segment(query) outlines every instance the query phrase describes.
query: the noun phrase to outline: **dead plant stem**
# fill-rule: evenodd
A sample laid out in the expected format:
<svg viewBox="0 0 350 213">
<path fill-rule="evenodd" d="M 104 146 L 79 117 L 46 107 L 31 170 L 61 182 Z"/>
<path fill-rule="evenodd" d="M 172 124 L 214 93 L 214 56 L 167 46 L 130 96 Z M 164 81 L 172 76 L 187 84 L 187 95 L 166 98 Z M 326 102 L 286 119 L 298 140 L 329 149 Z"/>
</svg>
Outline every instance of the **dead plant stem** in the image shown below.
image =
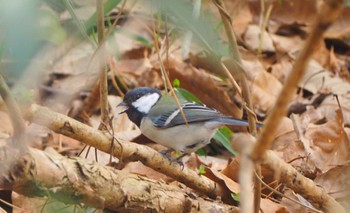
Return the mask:
<svg viewBox="0 0 350 213">
<path fill-rule="evenodd" d="M 104 62 L 100 62 L 102 66 L 101 65 L 100 76 L 100 98 L 101 118 L 101 122 L 105 124 L 108 124 L 109 117 L 108 116 L 108 102 L 107 98 L 108 94 L 107 74 L 106 63 L 103 61 Z M 102 0 L 96 0 L 96 5 L 97 5 L 96 9 L 97 19 L 97 27 L 98 39 L 99 45 L 101 49 L 101 54 L 105 54 L 104 49 L 105 41 L 104 43 L 105 38 L 104 33 L 105 28 L 104 27 L 104 5 Z M 100 125 L 99 128 L 104 130 L 105 126 L 106 125 Z M 105 57 L 102 57 L 104 61 Z"/>
<path fill-rule="evenodd" d="M 230 17 L 225 8 L 223 0 L 213 0 L 215 5 L 218 7 L 221 17 L 223 21 L 225 30 L 229 44 L 231 59 L 233 63 L 234 67 L 230 70 L 231 74 L 237 76 L 242 88 L 242 96 L 247 106 L 251 110 L 247 110 L 249 126 L 252 135 L 256 136 L 257 132 L 256 125 L 256 116 L 250 113 L 253 108 L 252 105 L 251 97 L 245 71 L 242 65 L 242 61 L 238 49 L 237 45 L 237 41 L 233 30 L 231 17 Z M 250 180 L 254 180 L 254 212 L 257 213 L 260 211 L 261 187 L 261 183 L 255 177 Z M 251 212 L 251 207 L 250 203 L 251 199 L 246 199 L 242 200 L 242 211 L 246 211 L 243 209 L 247 209 L 246 213 L 247 212 Z M 246 169 L 251 167 L 246 167 L 242 166 L 239 173 L 248 173 L 249 177 L 253 177 L 253 169 Z M 254 163 L 247 156 L 243 156 L 241 161 L 242 165 L 251 165 Z M 246 190 L 242 190 L 243 197 L 248 197 L 251 193 L 249 188 L 243 188 Z M 258 175 L 261 175 L 261 170 L 259 164 L 255 168 Z M 240 178 L 240 182 L 244 180 Z M 239 176 L 243 178 L 245 176 Z"/>
<path fill-rule="evenodd" d="M 7 107 L 10 117 L 13 128 L 14 140 L 15 143 L 18 148 L 23 149 L 26 147 L 25 140 L 25 134 L 26 130 L 21 111 L 17 103 L 12 95 L 10 90 L 5 80 L 1 74 L 0 75 L 0 94 Z"/>
</svg>

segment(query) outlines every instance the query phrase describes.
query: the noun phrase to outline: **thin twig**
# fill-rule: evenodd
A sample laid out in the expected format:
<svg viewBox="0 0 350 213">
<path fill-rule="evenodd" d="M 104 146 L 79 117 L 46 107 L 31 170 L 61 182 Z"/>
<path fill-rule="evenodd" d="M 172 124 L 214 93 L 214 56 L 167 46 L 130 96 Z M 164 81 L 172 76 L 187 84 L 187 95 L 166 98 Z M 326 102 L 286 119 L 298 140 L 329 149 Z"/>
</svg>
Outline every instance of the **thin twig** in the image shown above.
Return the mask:
<svg viewBox="0 0 350 213">
<path fill-rule="evenodd" d="M 160 65 L 160 69 L 164 80 L 165 80 L 164 84 L 166 88 L 169 87 L 170 93 L 173 94 L 174 99 L 177 105 L 177 106 L 180 110 L 181 115 L 187 126 L 188 124 L 187 119 L 185 115 L 181 106 L 181 104 L 170 81 L 167 71 L 165 69 L 162 59 L 161 55 L 161 51 L 159 47 L 158 41 L 158 37 L 155 31 L 155 25 L 152 31 L 154 39 L 155 43 L 154 41 L 156 51 Z"/>
<path fill-rule="evenodd" d="M 263 11 L 261 11 L 262 15 L 263 21 L 261 19 L 260 28 L 259 39 L 258 56 L 260 57 L 262 56 L 262 52 L 263 44 L 264 33 L 266 29 L 268 22 L 270 16 L 273 8 L 273 4 L 270 4 L 264 18 L 263 13 Z M 265 0 L 261 0 L 262 2 Z"/>
<path fill-rule="evenodd" d="M 242 61 L 238 49 L 237 41 L 233 30 L 231 17 L 230 17 L 225 8 L 223 0 L 213 0 L 214 4 L 217 6 L 224 24 L 225 31 L 228 39 L 230 51 L 231 59 L 233 63 L 233 67 L 230 71 L 238 77 L 238 81 L 240 81 L 242 89 L 242 96 L 247 106 L 250 110 L 246 111 L 248 115 L 249 128 L 252 135 L 256 136 L 257 132 L 256 123 L 256 115 L 251 113 L 253 108 L 252 102 L 245 70 L 242 65 Z M 254 182 L 254 212 L 258 213 L 260 209 L 261 191 L 261 184 L 255 177 Z M 250 165 L 254 163 L 247 157 L 242 157 L 242 161 L 247 161 L 243 164 Z M 243 166 L 240 170 L 240 173 L 251 173 L 252 171 L 248 170 L 244 171 L 245 169 Z M 258 164 L 255 169 L 258 174 L 261 175 L 261 169 Z M 242 204 L 247 206 L 248 211 L 250 212 L 250 204 L 241 202 Z M 246 192 L 242 190 L 242 194 L 250 194 L 248 188 Z M 250 174 L 250 177 L 253 177 L 253 174 Z M 252 199 L 248 199 L 247 202 L 248 202 Z M 239 180 L 243 181 L 242 179 Z"/>
<path fill-rule="evenodd" d="M 101 119 L 101 123 L 108 123 L 109 118 L 108 115 L 108 104 L 107 95 L 108 97 L 107 71 L 105 61 L 104 61 L 103 61 L 100 73 L 100 99 Z M 102 49 L 101 54 L 105 54 L 103 48 L 104 50 L 105 41 L 104 43 L 105 38 L 104 33 L 104 6 L 103 1 L 99 0 L 96 0 L 97 8 L 96 6 L 97 22 L 97 26 L 98 40 L 99 44 Z M 105 127 L 101 124 L 98 128 L 102 129 Z M 103 60 L 106 59 L 103 56 Z"/>
<path fill-rule="evenodd" d="M 283 194 L 270 186 L 261 179 L 257 173 L 255 173 L 256 178 L 259 179 L 259 180 L 263 185 L 274 193 L 276 193 L 276 194 L 289 200 L 302 206 L 311 210 L 312 211 L 320 213 L 323 211 L 320 211 L 314 208 L 308 206 L 304 204 L 299 201 L 289 197 Z"/>
<path fill-rule="evenodd" d="M 233 75 L 238 77 L 238 81 L 242 82 L 241 83 L 242 91 L 242 95 L 246 103 L 248 108 L 252 109 L 252 103 L 248 85 L 246 77 L 246 74 L 242 65 L 242 61 L 237 47 L 237 41 L 233 31 L 231 18 L 227 12 L 226 11 L 224 4 L 222 0 L 213 0 L 214 4 L 218 7 L 221 17 L 223 21 L 226 34 L 228 39 L 233 68 L 229 70 Z M 250 132 L 254 135 L 256 135 L 256 123 L 255 116 L 250 114 L 252 111 L 248 111 L 248 117 Z"/>
</svg>

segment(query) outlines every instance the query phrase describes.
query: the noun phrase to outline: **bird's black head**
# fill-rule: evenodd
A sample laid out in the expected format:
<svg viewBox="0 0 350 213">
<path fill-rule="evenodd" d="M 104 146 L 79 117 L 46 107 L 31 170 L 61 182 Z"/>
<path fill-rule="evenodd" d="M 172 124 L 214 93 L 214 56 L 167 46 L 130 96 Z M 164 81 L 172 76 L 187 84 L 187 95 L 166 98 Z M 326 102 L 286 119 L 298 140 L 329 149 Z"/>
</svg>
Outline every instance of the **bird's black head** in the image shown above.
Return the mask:
<svg viewBox="0 0 350 213">
<path fill-rule="evenodd" d="M 154 88 L 143 87 L 139 87 L 127 92 L 124 97 L 123 102 L 117 105 L 117 107 L 122 106 L 126 107 L 126 109 L 119 114 L 126 112 L 130 120 L 136 124 L 138 126 L 140 126 L 141 120 L 143 116 L 147 115 L 150 110 L 158 101 L 161 97 L 161 92 L 158 90 Z"/>
</svg>

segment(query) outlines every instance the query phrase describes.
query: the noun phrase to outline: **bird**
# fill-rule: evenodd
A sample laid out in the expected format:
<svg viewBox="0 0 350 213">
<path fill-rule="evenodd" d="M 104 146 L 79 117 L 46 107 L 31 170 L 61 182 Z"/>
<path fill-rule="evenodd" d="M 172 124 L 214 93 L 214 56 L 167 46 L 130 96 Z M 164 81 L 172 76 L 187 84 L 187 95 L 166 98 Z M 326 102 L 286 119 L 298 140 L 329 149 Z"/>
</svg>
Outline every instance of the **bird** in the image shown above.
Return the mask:
<svg viewBox="0 0 350 213">
<path fill-rule="evenodd" d="M 133 123 L 137 125 L 143 135 L 149 139 L 168 148 L 168 149 L 161 152 L 166 158 L 171 159 L 167 154 L 172 151 L 179 151 L 183 153 L 178 159 L 203 147 L 210 143 L 211 138 L 213 137 L 219 127 L 226 125 L 245 126 L 249 126 L 247 121 L 236 119 L 222 114 L 217 110 L 200 103 L 183 101 L 180 106 L 185 116 L 187 121 L 183 117 L 177 104 L 172 96 L 168 95 L 163 95 L 158 89 L 147 87 L 138 87 L 127 92 L 124 97 L 122 102 L 117 105 L 117 107 L 125 107 L 119 114 L 126 113 L 128 117 Z"/>
</svg>

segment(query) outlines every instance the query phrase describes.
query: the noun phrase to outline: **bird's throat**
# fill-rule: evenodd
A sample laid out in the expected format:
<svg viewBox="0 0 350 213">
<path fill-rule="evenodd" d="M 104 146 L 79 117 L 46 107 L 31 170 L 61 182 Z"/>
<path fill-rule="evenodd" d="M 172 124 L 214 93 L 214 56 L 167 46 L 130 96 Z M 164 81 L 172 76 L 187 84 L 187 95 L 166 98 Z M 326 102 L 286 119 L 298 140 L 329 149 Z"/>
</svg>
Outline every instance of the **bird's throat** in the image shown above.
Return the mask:
<svg viewBox="0 0 350 213">
<path fill-rule="evenodd" d="M 144 114 L 132 107 L 130 108 L 126 111 L 126 113 L 131 121 L 139 127 L 140 127 L 141 122 L 142 118 L 146 115 Z"/>
</svg>

